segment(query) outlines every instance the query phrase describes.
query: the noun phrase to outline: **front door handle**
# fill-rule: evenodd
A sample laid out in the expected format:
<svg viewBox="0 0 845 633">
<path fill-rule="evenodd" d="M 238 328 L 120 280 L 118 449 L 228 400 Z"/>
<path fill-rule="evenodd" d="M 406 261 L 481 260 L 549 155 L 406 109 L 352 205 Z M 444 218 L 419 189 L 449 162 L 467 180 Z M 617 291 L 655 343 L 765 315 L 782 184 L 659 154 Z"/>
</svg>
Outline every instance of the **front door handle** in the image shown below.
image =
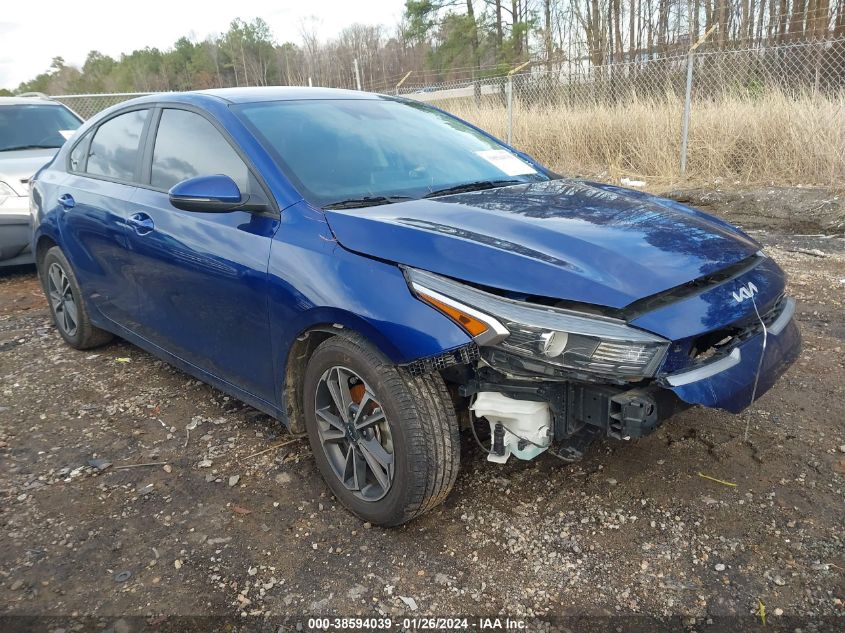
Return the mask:
<svg viewBox="0 0 845 633">
<path fill-rule="evenodd" d="M 66 194 L 61 195 L 58 199 L 59 204 L 66 210 L 72 209 L 75 205 L 75 200 L 71 195 L 66 193 Z"/>
<path fill-rule="evenodd" d="M 136 233 L 140 235 L 144 235 L 153 231 L 155 227 L 154 222 L 151 217 L 144 213 L 135 213 L 127 219 L 127 224 L 135 229 Z"/>
</svg>

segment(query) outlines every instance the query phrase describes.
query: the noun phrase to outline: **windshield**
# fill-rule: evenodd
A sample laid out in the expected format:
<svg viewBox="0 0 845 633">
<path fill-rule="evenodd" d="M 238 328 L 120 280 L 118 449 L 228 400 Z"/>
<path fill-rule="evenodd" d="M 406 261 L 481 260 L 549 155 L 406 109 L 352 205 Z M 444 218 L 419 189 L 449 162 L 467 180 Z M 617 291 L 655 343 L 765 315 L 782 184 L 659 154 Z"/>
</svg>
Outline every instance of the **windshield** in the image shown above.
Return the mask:
<svg viewBox="0 0 845 633">
<path fill-rule="evenodd" d="M 81 123 L 77 117 L 65 107 L 57 105 L 32 104 L 34 105 L 16 105 L 0 106 L 0 151 L 42 148 L 59 148 Z"/>
<path fill-rule="evenodd" d="M 464 190 L 549 179 L 545 175 L 502 145 L 448 115 L 424 105 L 386 99 L 282 101 L 235 106 L 235 110 L 272 154 L 282 169 L 306 199 L 319 206 L 351 207 L 384 204 L 441 193 L 451 193 L 450 189 Z"/>
</svg>

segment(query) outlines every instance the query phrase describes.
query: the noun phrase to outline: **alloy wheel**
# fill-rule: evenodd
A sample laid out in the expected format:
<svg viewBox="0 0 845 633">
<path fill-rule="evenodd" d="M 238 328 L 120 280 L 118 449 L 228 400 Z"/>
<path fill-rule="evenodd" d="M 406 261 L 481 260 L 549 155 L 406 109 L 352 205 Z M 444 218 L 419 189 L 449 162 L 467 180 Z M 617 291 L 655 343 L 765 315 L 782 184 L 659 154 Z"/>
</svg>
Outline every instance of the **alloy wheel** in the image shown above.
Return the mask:
<svg viewBox="0 0 845 633">
<path fill-rule="evenodd" d="M 49 266 L 47 280 L 49 301 L 54 312 L 57 325 L 67 336 L 73 337 L 77 333 L 79 314 L 78 309 L 68 276 L 59 264 L 54 262 Z"/>
<path fill-rule="evenodd" d="M 315 396 L 315 408 L 319 440 L 333 472 L 348 490 L 362 500 L 372 502 L 382 499 L 389 491 L 393 481 L 394 471 L 393 439 L 388 421 L 376 395 L 366 382 L 356 372 L 341 366 L 334 366 L 324 372 L 318 383 Z"/>
</svg>

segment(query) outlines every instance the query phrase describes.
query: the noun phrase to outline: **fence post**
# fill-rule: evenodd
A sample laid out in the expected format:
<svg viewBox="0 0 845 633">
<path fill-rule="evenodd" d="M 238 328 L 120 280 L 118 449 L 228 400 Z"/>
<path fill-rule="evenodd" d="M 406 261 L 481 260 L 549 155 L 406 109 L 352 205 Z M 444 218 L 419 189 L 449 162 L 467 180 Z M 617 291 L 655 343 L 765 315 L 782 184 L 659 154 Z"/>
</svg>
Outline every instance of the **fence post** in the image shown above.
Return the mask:
<svg viewBox="0 0 845 633">
<path fill-rule="evenodd" d="M 513 81 L 512 76 L 510 73 L 507 78 L 506 92 L 507 96 L 507 142 L 509 146 L 512 145 L 513 108 Z"/>
<path fill-rule="evenodd" d="M 357 90 L 360 91 L 362 90 L 361 78 L 360 75 L 358 62 L 357 58 L 353 58 L 353 66 L 355 77 Z"/>
<path fill-rule="evenodd" d="M 717 23 L 710 27 L 697 42 L 690 47 L 688 55 L 686 83 L 681 135 L 680 162 L 680 176 L 683 178 L 686 172 L 689 128 L 691 104 L 691 96 L 693 81 L 693 73 L 695 52 L 698 47 L 703 44 L 716 27 Z"/>
<path fill-rule="evenodd" d="M 399 96 L 399 90 L 406 80 L 410 77 L 413 72 L 413 70 L 407 72 L 401 80 L 396 84 L 395 89 L 395 95 Z"/>
<path fill-rule="evenodd" d="M 507 143 L 512 146 L 513 116 L 513 75 L 533 62 L 530 60 L 523 63 L 509 71 L 507 77 Z"/>
<path fill-rule="evenodd" d="M 824 42 L 819 41 L 818 46 L 815 63 L 814 89 L 813 93 L 813 97 L 816 98 L 818 97 L 820 88 L 820 76 L 821 64 L 823 56 L 823 52 Z"/>
<path fill-rule="evenodd" d="M 685 176 L 687 159 L 688 139 L 690 113 L 691 103 L 691 96 L 693 77 L 694 52 L 692 48 L 688 54 L 686 84 L 681 135 L 680 164 L 680 175 L 682 179 Z"/>
</svg>

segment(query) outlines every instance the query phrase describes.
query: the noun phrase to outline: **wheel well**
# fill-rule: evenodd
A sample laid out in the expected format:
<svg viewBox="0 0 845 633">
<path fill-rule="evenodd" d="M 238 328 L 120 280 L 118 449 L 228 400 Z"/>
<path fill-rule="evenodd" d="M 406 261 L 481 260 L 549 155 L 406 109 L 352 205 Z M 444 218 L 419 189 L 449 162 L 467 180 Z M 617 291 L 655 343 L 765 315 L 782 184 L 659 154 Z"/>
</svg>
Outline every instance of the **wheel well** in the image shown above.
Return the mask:
<svg viewBox="0 0 845 633">
<path fill-rule="evenodd" d="M 53 239 L 47 236 L 41 236 L 38 240 L 36 247 L 35 260 L 39 268 L 44 256 L 49 249 L 57 245 Z"/>
<path fill-rule="evenodd" d="M 300 433 L 305 432 L 304 419 L 304 411 L 302 399 L 302 380 L 308 361 L 316 348 L 324 341 L 338 334 L 330 330 L 331 326 L 314 327 L 304 332 L 296 338 L 289 352 L 285 370 L 284 391 L 287 419 L 291 432 Z"/>
</svg>

